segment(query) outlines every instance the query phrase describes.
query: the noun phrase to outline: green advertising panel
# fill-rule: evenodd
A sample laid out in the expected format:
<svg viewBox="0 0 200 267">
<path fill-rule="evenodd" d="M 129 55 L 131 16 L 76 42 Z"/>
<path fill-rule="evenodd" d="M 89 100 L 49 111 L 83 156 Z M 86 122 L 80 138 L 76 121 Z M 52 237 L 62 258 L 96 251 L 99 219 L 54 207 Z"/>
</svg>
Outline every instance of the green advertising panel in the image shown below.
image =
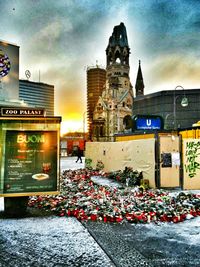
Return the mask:
<svg viewBox="0 0 200 267">
<path fill-rule="evenodd" d="M 58 171 L 57 160 L 58 147 L 57 138 L 57 131 L 17 131 L 6 130 L 5 154 L 4 177 L 4 194 L 21 193 L 32 192 L 36 192 L 57 191 L 57 169 Z"/>
</svg>

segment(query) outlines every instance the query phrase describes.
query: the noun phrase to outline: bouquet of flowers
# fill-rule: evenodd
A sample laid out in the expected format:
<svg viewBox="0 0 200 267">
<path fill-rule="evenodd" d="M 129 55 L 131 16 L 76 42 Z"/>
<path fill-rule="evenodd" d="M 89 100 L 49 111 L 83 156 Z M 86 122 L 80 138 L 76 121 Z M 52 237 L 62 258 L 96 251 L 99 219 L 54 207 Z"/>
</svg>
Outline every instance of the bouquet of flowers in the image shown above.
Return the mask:
<svg viewBox="0 0 200 267">
<path fill-rule="evenodd" d="M 96 166 L 96 170 L 100 171 L 100 170 L 104 169 L 104 163 L 100 160 L 98 160 Z"/>
<path fill-rule="evenodd" d="M 126 184 L 126 186 L 140 186 L 140 182 L 143 178 L 143 176 L 142 172 L 137 170 L 133 170 L 133 168 L 129 167 L 125 167 L 125 168 L 122 172 L 121 170 L 115 171 L 108 173 L 107 174 L 108 178 L 114 179 L 124 184 Z"/>
</svg>

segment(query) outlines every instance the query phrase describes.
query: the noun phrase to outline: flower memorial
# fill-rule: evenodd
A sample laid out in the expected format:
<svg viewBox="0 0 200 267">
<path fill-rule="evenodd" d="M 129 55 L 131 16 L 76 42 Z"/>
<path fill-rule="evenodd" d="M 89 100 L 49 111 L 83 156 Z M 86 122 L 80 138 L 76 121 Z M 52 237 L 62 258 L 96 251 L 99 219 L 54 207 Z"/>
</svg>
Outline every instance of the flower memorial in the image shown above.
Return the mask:
<svg viewBox="0 0 200 267">
<path fill-rule="evenodd" d="M 139 192 L 138 187 L 129 187 L 125 186 L 121 188 L 115 188 L 94 184 L 90 177 L 97 175 L 108 177 L 110 174 L 99 171 L 94 171 L 83 169 L 77 170 L 67 170 L 63 172 L 62 177 L 61 193 L 56 196 L 45 196 L 31 197 L 29 201 L 29 206 L 53 211 L 56 215 L 63 216 L 74 216 L 80 220 L 88 220 L 110 222 L 117 222 L 119 223 L 125 220 L 129 222 L 139 223 L 156 222 L 172 222 L 177 223 L 200 215 L 200 195 L 198 195 L 181 192 L 175 197 L 170 196 L 169 193 L 163 190 L 151 189 L 140 191 Z"/>
<path fill-rule="evenodd" d="M 122 171 L 120 170 L 111 172 L 107 174 L 108 176 L 108 178 L 116 180 L 124 184 L 126 184 L 126 186 L 140 186 L 143 176 L 142 172 L 135 170 L 134 170 L 130 167 L 124 167 L 126 168 Z"/>
</svg>

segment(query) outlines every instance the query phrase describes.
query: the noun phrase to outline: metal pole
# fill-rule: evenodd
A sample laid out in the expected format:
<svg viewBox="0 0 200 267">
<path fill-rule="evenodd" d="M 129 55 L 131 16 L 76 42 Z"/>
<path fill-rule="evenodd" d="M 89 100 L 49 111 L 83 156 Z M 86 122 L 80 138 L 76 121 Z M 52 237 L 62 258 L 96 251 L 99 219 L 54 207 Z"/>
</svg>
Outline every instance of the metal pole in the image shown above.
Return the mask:
<svg viewBox="0 0 200 267">
<path fill-rule="evenodd" d="M 183 90 L 185 89 L 181 86 L 179 85 L 177 86 L 176 86 L 174 90 L 173 103 L 173 109 L 174 123 L 174 129 L 175 131 L 177 127 L 176 126 L 177 122 L 176 113 L 176 102 L 177 96 L 176 98 L 176 93 L 175 93 L 177 88 L 179 87 Z"/>
<path fill-rule="evenodd" d="M 176 128 L 176 96 L 175 95 L 176 87 L 174 91 L 173 105 L 173 110 L 174 124 L 174 131 Z"/>
</svg>

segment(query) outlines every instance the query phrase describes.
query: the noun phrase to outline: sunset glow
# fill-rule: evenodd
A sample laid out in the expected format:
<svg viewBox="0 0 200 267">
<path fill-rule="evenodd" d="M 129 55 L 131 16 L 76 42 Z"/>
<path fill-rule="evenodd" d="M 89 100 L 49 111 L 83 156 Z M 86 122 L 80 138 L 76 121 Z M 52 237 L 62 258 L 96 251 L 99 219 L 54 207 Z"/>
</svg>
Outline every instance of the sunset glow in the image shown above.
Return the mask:
<svg viewBox="0 0 200 267">
<path fill-rule="evenodd" d="M 65 133 L 72 132 L 83 132 L 83 121 L 77 120 L 66 120 L 68 121 L 63 121 L 61 124 L 61 136 L 65 134 Z"/>
</svg>

